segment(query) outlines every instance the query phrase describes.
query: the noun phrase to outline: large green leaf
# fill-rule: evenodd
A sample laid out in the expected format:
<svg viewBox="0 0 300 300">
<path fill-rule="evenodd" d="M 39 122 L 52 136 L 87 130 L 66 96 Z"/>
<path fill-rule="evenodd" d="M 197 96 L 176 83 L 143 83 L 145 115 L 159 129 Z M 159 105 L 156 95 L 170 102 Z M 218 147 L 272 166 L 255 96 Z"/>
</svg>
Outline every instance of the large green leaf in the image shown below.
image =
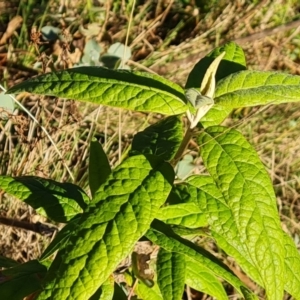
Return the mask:
<svg viewBox="0 0 300 300">
<path fill-rule="evenodd" d="M 42 261 L 46 259 L 56 252 L 56 251 L 65 247 L 68 241 L 74 230 L 78 225 L 78 223 L 80 219 L 81 218 L 77 217 L 68 222 L 58 233 L 48 246 L 44 251 L 41 256 L 39 260 Z"/>
<path fill-rule="evenodd" d="M 159 287 L 162 294 L 164 300 L 181 300 L 183 294 L 185 282 L 185 256 L 175 252 L 171 252 L 164 250 L 162 247 L 159 251 L 157 258 L 157 283 Z"/>
<path fill-rule="evenodd" d="M 202 124 L 206 127 L 220 124 L 228 115 L 233 109 L 243 107 L 271 104 L 277 104 L 291 102 L 296 102 L 300 101 L 300 76 L 285 74 L 287 73 L 255 71 L 246 70 L 240 72 L 234 73 L 219 81 L 215 93 L 215 104 L 211 110 L 205 115 L 201 121 Z"/>
<path fill-rule="evenodd" d="M 186 284 L 194 289 L 214 297 L 219 300 L 228 300 L 226 293 L 223 286 L 213 273 L 197 264 L 192 260 L 186 257 L 186 278 L 185 280 Z"/>
<path fill-rule="evenodd" d="M 286 74 L 286 73 L 275 72 L 251 71 L 247 70 L 232 74 L 218 83 L 215 95 L 215 104 L 226 107 L 235 108 L 260 105 L 275 104 L 300 101 L 300 76 Z"/>
<path fill-rule="evenodd" d="M 5 192 L 14 196 L 30 205 L 37 210 L 38 213 L 51 219 L 54 221 L 63 223 L 67 222 L 77 215 L 83 212 L 90 200 L 83 190 L 76 185 L 69 183 L 61 183 L 53 180 L 30 176 L 18 177 L 0 176 L 0 189 L 4 190 Z"/>
<path fill-rule="evenodd" d="M 172 224 L 176 225 L 183 226 L 187 229 L 197 229 L 205 227 L 208 225 L 207 214 L 206 210 L 202 207 L 200 202 L 204 200 L 200 199 L 198 201 L 198 189 L 193 186 L 183 183 L 174 186 L 167 200 L 167 205 L 161 208 L 157 214 L 156 218 L 168 224 Z"/>
<path fill-rule="evenodd" d="M 207 225 L 207 219 L 206 214 L 203 213 L 200 208 L 195 202 L 185 203 L 170 205 L 161 208 L 156 218 L 168 224 L 180 225 L 189 228 L 196 228 L 203 227 Z"/>
<path fill-rule="evenodd" d="M 6 280 L 0 283 L 0 298 L 4 299 L 23 300 L 26 296 L 37 291 L 41 289 L 41 278 L 45 275 L 47 270 L 46 267 L 35 260 L 33 260 L 26 263 L 17 265 L 18 266 L 1 271 L 2 276 L 6 277 Z"/>
<path fill-rule="evenodd" d="M 229 114 L 231 113 L 232 109 L 231 107 L 227 107 L 217 104 L 215 104 L 201 120 L 200 122 L 203 127 L 206 128 L 212 126 L 218 125 L 222 123 Z"/>
<path fill-rule="evenodd" d="M 294 241 L 286 234 L 284 234 L 284 240 L 286 253 L 285 260 L 285 275 L 284 288 L 289 294 L 293 296 L 294 299 L 300 299 L 300 256 L 299 251 L 296 247 Z"/>
<path fill-rule="evenodd" d="M 135 71 L 115 70 L 111 70 L 100 67 L 80 67 L 46 74 L 35 77 L 17 85 L 8 90 L 7 93 L 19 93 L 23 91 L 44 95 L 49 95 L 67 98 L 127 109 L 138 111 L 153 112 L 169 115 L 174 115 L 184 113 L 187 109 L 186 101 L 183 90 L 180 86 L 157 75 Z"/>
<path fill-rule="evenodd" d="M 148 127 L 143 131 L 137 133 L 134 137 L 132 143 L 132 149 L 146 154 L 153 154 L 159 156 L 163 159 L 167 161 L 171 160 L 175 155 L 182 141 L 183 137 L 183 124 L 180 118 L 176 116 L 171 116 L 160 121 Z"/>
<path fill-rule="evenodd" d="M 282 299 L 283 295 L 284 275 L 284 260 L 285 254 L 282 231 L 276 205 L 276 199 L 269 176 L 255 151 L 252 147 L 238 131 L 218 126 L 207 128 L 198 138 L 202 157 L 208 171 L 212 177 L 194 177 L 189 183 L 199 188 L 202 192 L 207 194 L 206 208 L 209 215 L 209 222 L 215 238 L 219 246 L 230 255 L 234 257 L 247 274 L 264 287 L 269 299 Z"/>
<path fill-rule="evenodd" d="M 66 247 L 57 254 L 59 262 L 50 267 L 49 274 L 45 282 L 45 288 L 38 299 L 69 299 L 84 300 L 92 296 L 118 265 L 131 251 L 136 241 L 143 236 L 149 227 L 159 208 L 165 201 L 170 191 L 174 178 L 174 172 L 170 165 L 155 157 L 147 158 L 141 154 L 129 158 L 116 168 L 105 183 L 101 185 L 96 193 L 92 203 L 78 221 L 78 225 L 69 239 Z"/>
<path fill-rule="evenodd" d="M 96 191 L 97 191 L 101 184 L 105 182 L 111 171 L 110 165 L 107 157 L 100 143 L 95 139 L 93 139 L 90 144 L 89 168 L 89 186 L 91 191 L 92 197 L 94 196 Z"/>
<path fill-rule="evenodd" d="M 169 226 L 160 221 L 156 220 L 151 224 L 151 229 L 147 230 L 146 236 L 149 240 L 163 248 L 168 251 L 182 254 L 188 257 L 194 261 L 194 263 L 209 271 L 213 272 L 217 276 L 223 278 L 235 287 L 237 291 L 241 292 L 241 286 L 245 285 L 230 271 L 228 267 L 211 254 L 204 249 L 187 240 L 182 238 L 173 232 Z"/>
</svg>

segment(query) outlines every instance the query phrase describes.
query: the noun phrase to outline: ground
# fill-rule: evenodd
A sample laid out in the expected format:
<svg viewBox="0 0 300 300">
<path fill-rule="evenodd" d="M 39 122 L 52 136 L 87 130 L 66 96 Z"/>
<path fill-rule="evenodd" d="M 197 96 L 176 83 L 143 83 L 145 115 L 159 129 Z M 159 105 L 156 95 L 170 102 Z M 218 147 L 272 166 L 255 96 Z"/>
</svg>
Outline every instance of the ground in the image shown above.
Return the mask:
<svg viewBox="0 0 300 300">
<path fill-rule="evenodd" d="M 297 0 L 229 1 L 216 0 L 212 1 L 146 1 L 66 1 L 21 1 L 0 1 L 0 65 L 0 83 L 6 88 L 41 73 L 71 67 L 82 62 L 85 44 L 93 38 L 103 55 L 113 43 L 119 42 L 128 46 L 132 54 L 126 65 L 132 69 L 157 73 L 184 86 L 186 79 L 194 64 L 215 47 L 229 41 L 235 41 L 244 49 L 249 68 L 259 70 L 279 70 L 299 75 L 300 5 Z M 39 97 L 23 93 L 18 98 L 50 134 L 58 149 L 59 154 L 39 126 L 20 108 L 1 121 L 0 144 L 0 175 L 34 175 L 61 181 L 72 181 L 70 173 L 74 175 L 75 183 L 87 189 L 87 175 L 88 141 L 95 132 L 107 152 L 112 166 L 117 165 L 119 151 L 125 154 L 133 134 L 146 126 L 148 122 L 154 122 L 161 117 L 130 112 L 119 114 L 119 110 L 46 97 Z M 299 246 L 299 226 L 298 221 L 300 212 L 299 185 L 300 154 L 299 131 L 299 103 L 236 110 L 226 121 L 226 125 L 240 129 L 257 150 L 271 177 L 274 184 L 283 227 Z M 50 238 L 13 227 L 0 225 L 0 253 L 22 262 L 38 257 Z M 0 206 L 1 216 L 30 222 L 47 221 L 37 216 L 32 209 L 7 195 L 1 194 Z M 60 30 L 59 38 L 43 38 L 41 32 L 47 25 Z"/>
</svg>

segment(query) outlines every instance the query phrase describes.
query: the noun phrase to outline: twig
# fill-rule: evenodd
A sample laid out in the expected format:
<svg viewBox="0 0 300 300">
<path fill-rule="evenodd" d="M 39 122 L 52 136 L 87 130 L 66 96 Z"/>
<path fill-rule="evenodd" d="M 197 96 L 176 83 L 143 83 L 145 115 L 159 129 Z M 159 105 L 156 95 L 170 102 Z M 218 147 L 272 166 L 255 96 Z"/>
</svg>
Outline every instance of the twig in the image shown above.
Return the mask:
<svg viewBox="0 0 300 300">
<path fill-rule="evenodd" d="M 52 236 L 55 231 L 58 230 L 54 227 L 51 227 L 45 224 L 39 222 L 35 223 L 25 222 L 14 219 L 1 216 L 0 217 L 0 224 L 7 225 L 5 226 L 15 227 L 23 229 L 28 230 L 41 234 L 41 235 Z"/>
</svg>

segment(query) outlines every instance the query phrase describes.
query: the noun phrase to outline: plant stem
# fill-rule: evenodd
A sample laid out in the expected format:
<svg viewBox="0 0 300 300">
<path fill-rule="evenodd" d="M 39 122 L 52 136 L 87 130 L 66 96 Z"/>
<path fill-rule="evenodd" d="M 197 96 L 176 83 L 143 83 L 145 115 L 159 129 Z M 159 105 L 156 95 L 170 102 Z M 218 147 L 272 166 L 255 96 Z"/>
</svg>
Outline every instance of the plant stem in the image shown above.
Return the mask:
<svg viewBox="0 0 300 300">
<path fill-rule="evenodd" d="M 188 127 L 187 131 L 185 133 L 184 137 L 180 146 L 174 158 L 172 159 L 170 163 L 174 167 L 181 158 L 186 150 L 190 141 L 192 137 L 194 132 L 193 128 Z"/>
</svg>

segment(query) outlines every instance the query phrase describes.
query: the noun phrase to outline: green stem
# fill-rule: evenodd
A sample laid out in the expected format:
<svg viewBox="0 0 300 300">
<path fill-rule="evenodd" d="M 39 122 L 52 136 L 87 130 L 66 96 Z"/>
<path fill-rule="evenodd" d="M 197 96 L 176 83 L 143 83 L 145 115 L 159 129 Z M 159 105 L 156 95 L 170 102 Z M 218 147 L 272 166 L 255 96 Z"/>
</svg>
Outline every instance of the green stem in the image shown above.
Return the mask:
<svg viewBox="0 0 300 300">
<path fill-rule="evenodd" d="M 194 132 L 193 128 L 191 128 L 189 127 L 185 133 L 184 137 L 180 146 L 174 158 L 170 162 L 173 167 L 175 167 L 175 166 L 181 158 L 186 150 L 190 141 L 192 137 Z"/>
</svg>

